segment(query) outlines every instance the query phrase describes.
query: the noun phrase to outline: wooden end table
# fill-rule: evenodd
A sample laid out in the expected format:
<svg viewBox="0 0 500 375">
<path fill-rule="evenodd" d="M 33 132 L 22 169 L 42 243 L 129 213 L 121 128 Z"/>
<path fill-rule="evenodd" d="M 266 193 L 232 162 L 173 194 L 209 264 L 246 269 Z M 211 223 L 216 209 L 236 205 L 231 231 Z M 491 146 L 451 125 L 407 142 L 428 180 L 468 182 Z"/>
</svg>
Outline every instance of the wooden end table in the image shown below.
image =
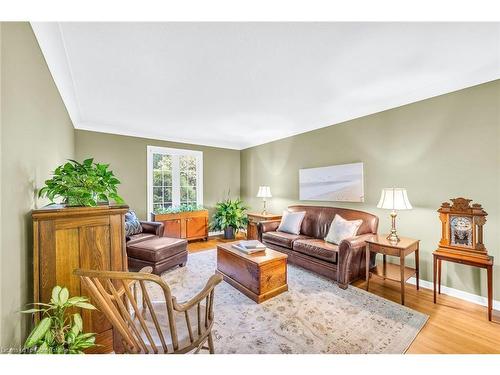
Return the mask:
<svg viewBox="0 0 500 375">
<path fill-rule="evenodd" d="M 400 241 L 396 243 L 389 241 L 385 235 L 375 235 L 366 241 L 366 289 L 368 292 L 370 275 L 375 275 L 390 280 L 400 282 L 401 286 L 401 304 L 405 305 L 405 282 L 414 275 L 416 278 L 416 289 L 419 290 L 419 240 L 404 237 L 400 237 Z M 370 271 L 370 252 L 383 254 L 383 261 L 382 265 L 378 265 Z M 412 253 L 415 253 L 415 269 L 405 266 L 405 257 Z M 401 260 L 399 265 L 386 262 L 386 255 L 398 257 Z"/>
<path fill-rule="evenodd" d="M 492 322 L 493 281 L 493 266 L 494 260 L 493 256 L 479 257 L 448 252 L 442 249 L 439 249 L 433 252 L 433 281 L 434 303 L 436 303 L 436 280 L 438 287 L 438 294 L 441 294 L 441 265 L 442 261 L 452 262 L 487 269 L 488 309 L 488 320 Z"/>
<path fill-rule="evenodd" d="M 260 303 L 277 295 L 288 290 L 287 277 L 287 255 L 283 253 L 267 248 L 264 252 L 256 253 L 250 255 L 233 248 L 232 244 L 239 241 L 217 245 L 217 272 L 222 275 L 225 281 L 256 302 Z"/>
<path fill-rule="evenodd" d="M 247 240 L 258 240 L 258 232 L 257 227 L 258 223 L 262 221 L 273 220 L 281 220 L 282 215 L 269 214 L 255 213 L 247 213 L 248 220 L 247 231 Z"/>
</svg>

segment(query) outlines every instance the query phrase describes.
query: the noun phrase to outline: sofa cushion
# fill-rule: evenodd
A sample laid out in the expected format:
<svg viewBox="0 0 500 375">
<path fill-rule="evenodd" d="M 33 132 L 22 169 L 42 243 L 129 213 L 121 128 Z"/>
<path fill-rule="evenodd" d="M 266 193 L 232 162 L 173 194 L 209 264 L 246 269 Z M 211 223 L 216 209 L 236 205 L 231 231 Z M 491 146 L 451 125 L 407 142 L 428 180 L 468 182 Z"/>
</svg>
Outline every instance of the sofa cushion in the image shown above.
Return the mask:
<svg viewBox="0 0 500 375">
<path fill-rule="evenodd" d="M 353 237 L 355 236 L 357 232 L 363 221 L 361 219 L 350 221 L 344 219 L 340 215 L 336 214 L 332 222 L 328 233 L 324 240 L 331 243 L 338 245 L 342 240 Z"/>
<path fill-rule="evenodd" d="M 307 255 L 323 260 L 333 263 L 337 263 L 338 246 L 327 242 L 323 240 L 319 239 L 298 239 L 293 242 L 293 250 L 301 253 Z"/>
<path fill-rule="evenodd" d="M 155 237 L 153 238 L 133 243 L 127 243 L 127 253 L 129 257 L 153 262 L 157 262 L 187 250 L 187 240 L 183 239 L 153 236 Z"/>
<path fill-rule="evenodd" d="M 263 241 L 268 242 L 272 244 L 292 249 L 292 244 L 294 240 L 301 239 L 305 239 L 310 238 L 306 236 L 291 234 L 283 232 L 273 231 L 275 232 L 266 232 L 262 234 Z"/>
<path fill-rule="evenodd" d="M 156 237 L 155 234 L 142 232 L 142 233 L 137 234 L 129 236 L 127 236 L 127 246 L 130 244 L 138 242 Z"/>
<path fill-rule="evenodd" d="M 130 210 L 125 214 L 125 231 L 127 236 L 131 236 L 142 232 L 142 228 L 141 224 L 136 215 L 134 211 Z"/>
<path fill-rule="evenodd" d="M 283 213 L 281 221 L 277 231 L 284 232 L 297 235 L 300 234 L 301 225 L 305 215 L 305 211 L 301 212 L 290 212 L 286 210 Z"/>
</svg>

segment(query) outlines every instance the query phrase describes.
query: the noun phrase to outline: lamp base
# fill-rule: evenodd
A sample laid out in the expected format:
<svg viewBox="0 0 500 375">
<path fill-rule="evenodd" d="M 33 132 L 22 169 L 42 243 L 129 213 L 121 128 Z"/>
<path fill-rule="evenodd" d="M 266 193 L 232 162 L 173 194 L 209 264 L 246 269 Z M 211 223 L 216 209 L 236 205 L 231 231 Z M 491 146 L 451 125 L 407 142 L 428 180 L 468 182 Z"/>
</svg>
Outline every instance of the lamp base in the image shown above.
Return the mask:
<svg viewBox="0 0 500 375">
<path fill-rule="evenodd" d="M 391 230 L 391 233 L 385 238 L 391 242 L 396 243 L 400 241 L 400 239 L 397 235 L 396 231 Z"/>
<path fill-rule="evenodd" d="M 263 202 L 263 209 L 261 213 L 263 215 L 267 215 L 266 204 L 266 200 L 264 197 Z"/>
<path fill-rule="evenodd" d="M 400 239 L 397 235 L 396 226 L 396 218 L 397 214 L 395 210 L 393 210 L 390 215 L 391 217 L 391 229 L 390 233 L 386 238 L 391 242 L 396 243 L 400 241 Z"/>
</svg>

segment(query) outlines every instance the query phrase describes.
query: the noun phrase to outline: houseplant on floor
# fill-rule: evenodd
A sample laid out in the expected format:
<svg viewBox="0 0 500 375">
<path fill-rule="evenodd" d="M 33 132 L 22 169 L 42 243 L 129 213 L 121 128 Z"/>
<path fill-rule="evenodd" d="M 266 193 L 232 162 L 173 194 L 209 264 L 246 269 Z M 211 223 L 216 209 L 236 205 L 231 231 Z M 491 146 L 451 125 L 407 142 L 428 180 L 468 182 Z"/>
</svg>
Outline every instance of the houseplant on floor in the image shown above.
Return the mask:
<svg viewBox="0 0 500 375">
<path fill-rule="evenodd" d="M 95 307 L 89 303 L 87 298 L 78 296 L 70 298 L 68 289 L 57 286 L 52 289 L 51 299 L 48 304 L 36 303 L 37 308 L 21 311 L 24 313 L 35 313 L 41 315 L 41 320 L 34 328 L 28 337 L 24 345 L 24 350 L 26 353 L 47 354 L 81 354 L 84 350 L 95 346 L 95 333 L 83 333 L 83 321 L 79 313 L 68 314 L 66 309 L 73 308 L 80 308 L 84 309 L 95 310 Z"/>
<path fill-rule="evenodd" d="M 124 203 L 123 199 L 117 194 L 117 186 L 121 183 L 114 175 L 112 171 L 108 170 L 110 164 L 105 164 L 95 163 L 93 157 L 85 160 L 81 163 L 71 159 L 66 163 L 57 167 L 53 173 L 53 177 L 45 182 L 45 186 L 39 190 L 38 197 L 47 197 L 52 203 L 57 198 L 63 198 L 63 202 L 68 206 L 96 206 L 101 202 L 109 203 L 110 199 L 114 200 L 118 205 Z"/>
<path fill-rule="evenodd" d="M 242 200 L 238 198 L 234 200 L 227 198 L 227 199 L 216 204 L 216 210 L 213 216 L 213 220 L 211 224 L 211 230 L 218 231 L 224 231 L 224 239 L 233 239 L 238 231 L 245 228 L 249 220 L 244 212 L 249 208 L 244 205 Z"/>
</svg>

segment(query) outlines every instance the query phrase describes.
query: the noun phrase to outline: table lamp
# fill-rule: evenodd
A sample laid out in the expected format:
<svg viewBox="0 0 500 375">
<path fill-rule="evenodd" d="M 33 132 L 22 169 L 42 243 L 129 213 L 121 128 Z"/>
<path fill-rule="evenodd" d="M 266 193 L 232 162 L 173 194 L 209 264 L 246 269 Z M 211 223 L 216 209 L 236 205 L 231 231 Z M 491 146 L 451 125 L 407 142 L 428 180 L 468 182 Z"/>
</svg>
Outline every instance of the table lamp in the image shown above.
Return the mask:
<svg viewBox="0 0 500 375">
<path fill-rule="evenodd" d="M 379 208 L 392 210 L 391 214 L 392 226 L 390 233 L 387 238 L 390 242 L 399 242 L 399 238 L 396 231 L 396 217 L 397 215 L 396 210 L 402 210 L 413 209 L 408 199 L 407 193 L 406 189 L 402 188 L 383 188 L 379 202 L 377 206 Z"/>
<path fill-rule="evenodd" d="M 271 191 L 269 186 L 259 186 L 257 197 L 263 199 L 263 209 L 262 214 L 265 215 L 267 214 L 266 207 L 266 198 L 271 198 L 272 196 Z"/>
</svg>

